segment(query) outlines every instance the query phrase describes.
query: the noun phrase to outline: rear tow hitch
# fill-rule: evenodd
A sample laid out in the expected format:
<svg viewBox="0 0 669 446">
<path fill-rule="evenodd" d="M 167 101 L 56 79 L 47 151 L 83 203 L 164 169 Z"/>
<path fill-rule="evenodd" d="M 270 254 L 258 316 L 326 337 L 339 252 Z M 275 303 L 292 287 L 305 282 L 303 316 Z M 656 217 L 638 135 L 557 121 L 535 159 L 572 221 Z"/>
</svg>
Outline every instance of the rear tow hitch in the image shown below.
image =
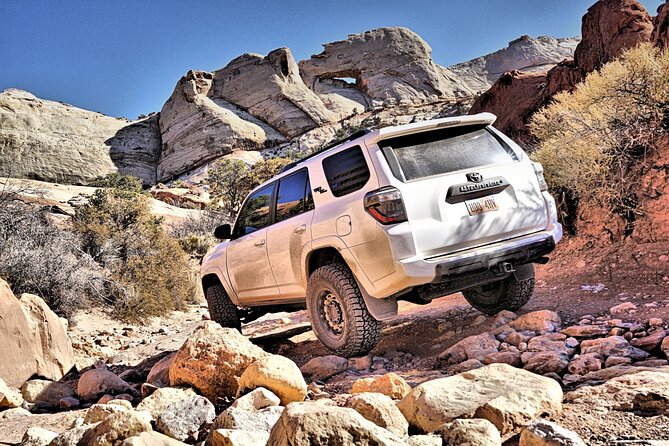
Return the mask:
<svg viewBox="0 0 669 446">
<path fill-rule="evenodd" d="M 498 264 L 497 264 L 495 269 L 493 271 L 495 274 L 500 275 L 504 275 L 509 274 L 515 272 L 515 268 L 514 267 L 511 263 L 507 262 L 502 262 Z"/>
</svg>

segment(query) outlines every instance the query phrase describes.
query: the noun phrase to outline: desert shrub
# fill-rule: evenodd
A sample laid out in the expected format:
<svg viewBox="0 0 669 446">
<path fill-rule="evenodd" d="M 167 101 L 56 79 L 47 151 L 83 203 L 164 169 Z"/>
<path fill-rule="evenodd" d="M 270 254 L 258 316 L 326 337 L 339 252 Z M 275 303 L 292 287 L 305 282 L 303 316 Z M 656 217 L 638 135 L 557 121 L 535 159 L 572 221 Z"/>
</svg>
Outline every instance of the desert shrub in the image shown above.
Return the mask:
<svg viewBox="0 0 669 446">
<path fill-rule="evenodd" d="M 669 50 L 662 51 L 647 43 L 624 53 L 619 59 L 606 65 L 598 72 L 591 73 L 572 93 L 564 92 L 556 95 L 552 103 L 534 115 L 530 128 L 540 143 L 532 157 L 543 164 L 547 181 L 560 201 L 593 200 L 598 204 L 619 214 L 630 222 L 634 220 L 636 208 L 635 184 L 629 179 L 630 172 L 643 166 L 646 156 L 659 136 L 666 131 L 669 115 Z"/>
<path fill-rule="evenodd" d="M 121 175 L 117 173 L 112 173 L 102 177 L 99 177 L 92 181 L 90 185 L 96 187 L 111 188 L 115 189 L 115 193 L 119 194 L 119 193 L 124 192 L 131 195 L 141 193 L 143 189 L 142 181 L 138 178 L 130 175 Z"/>
<path fill-rule="evenodd" d="M 79 237 L 70 231 L 62 230 L 51 224 L 46 211 L 23 203 L 18 198 L 18 189 L 11 186 L 4 186 L 0 193 L 0 277 L 6 280 L 16 294 L 25 293 L 38 294 L 59 315 L 71 318 L 78 309 L 91 302 L 101 304 L 108 300 L 109 274 L 86 253 L 81 250 Z"/>
<path fill-rule="evenodd" d="M 196 216 L 190 216 L 180 222 L 172 224 L 169 232 L 171 236 L 177 239 L 182 249 L 186 252 L 197 257 L 201 257 L 218 242 L 213 236 L 214 229 L 219 225 L 229 221 L 223 214 L 214 211 L 206 210 L 201 212 Z"/>
<path fill-rule="evenodd" d="M 160 220 L 149 213 L 148 198 L 141 194 L 133 179 L 121 179 L 110 189 L 98 189 L 91 197 L 88 204 L 78 208 L 73 221 L 75 231 L 80 235 L 83 250 L 110 272 L 115 285 L 112 289 L 114 315 L 119 319 L 131 321 L 140 321 L 148 317 L 161 315 L 171 310 L 183 308 L 184 303 L 193 299 L 194 287 L 189 275 L 187 257 L 177 242 L 160 227 Z"/>
<path fill-rule="evenodd" d="M 244 199 L 252 189 L 279 173 L 292 160 L 288 158 L 273 158 L 257 162 L 249 167 L 244 161 L 232 159 L 222 159 L 216 162 L 208 173 L 208 182 L 210 189 L 211 200 L 213 208 L 227 213 L 228 218 L 233 219 L 236 215 Z"/>
</svg>

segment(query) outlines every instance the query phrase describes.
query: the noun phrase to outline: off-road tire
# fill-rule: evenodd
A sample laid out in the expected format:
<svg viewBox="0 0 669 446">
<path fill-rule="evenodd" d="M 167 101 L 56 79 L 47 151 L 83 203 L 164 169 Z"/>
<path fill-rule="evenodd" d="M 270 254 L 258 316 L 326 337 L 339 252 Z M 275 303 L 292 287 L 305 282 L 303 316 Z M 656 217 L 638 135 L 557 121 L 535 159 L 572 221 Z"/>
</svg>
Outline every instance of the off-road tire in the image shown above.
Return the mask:
<svg viewBox="0 0 669 446">
<path fill-rule="evenodd" d="M 473 307 L 487 315 L 494 315 L 503 310 L 515 311 L 524 306 L 531 299 L 534 289 L 534 270 L 532 269 L 531 277 L 524 280 L 517 280 L 513 274 L 503 280 L 489 284 L 472 288 L 462 292 L 465 298 L 470 304 Z"/>
<path fill-rule="evenodd" d="M 331 264 L 317 268 L 311 275 L 308 282 L 306 305 L 312 328 L 320 342 L 327 348 L 336 354 L 347 358 L 361 356 L 367 353 L 377 345 L 381 332 L 381 323 L 372 316 L 367 307 L 353 275 L 346 265 L 340 264 Z M 342 327 L 341 333 L 337 334 L 329 328 L 329 324 L 322 312 L 322 302 L 324 293 L 329 293 L 335 299 L 341 310 Z"/>
<path fill-rule="evenodd" d="M 233 304 L 222 285 L 216 284 L 208 287 L 205 292 L 205 295 L 210 313 L 211 319 L 223 326 L 241 330 L 241 324 L 236 306 Z"/>
</svg>

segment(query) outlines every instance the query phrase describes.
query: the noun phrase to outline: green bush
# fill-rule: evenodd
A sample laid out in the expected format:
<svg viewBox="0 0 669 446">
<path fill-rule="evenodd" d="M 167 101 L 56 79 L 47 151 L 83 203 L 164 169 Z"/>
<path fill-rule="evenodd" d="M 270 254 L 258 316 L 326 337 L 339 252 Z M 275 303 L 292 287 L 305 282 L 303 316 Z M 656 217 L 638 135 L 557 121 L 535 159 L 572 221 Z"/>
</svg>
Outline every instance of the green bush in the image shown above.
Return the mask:
<svg viewBox="0 0 669 446">
<path fill-rule="evenodd" d="M 148 198 L 140 193 L 141 189 L 134 180 L 122 177 L 109 180 L 115 186 L 109 189 L 98 189 L 86 205 L 78 208 L 73 221 L 74 228 L 81 238 L 83 250 L 104 267 L 110 270 L 114 284 L 110 291 L 113 297 L 114 315 L 121 320 L 140 321 L 148 317 L 162 315 L 171 310 L 181 309 L 186 301 L 194 299 L 194 285 L 188 274 L 190 268 L 185 254 L 176 240 L 170 237 L 160 226 L 160 220 L 149 213 Z"/>
<path fill-rule="evenodd" d="M 531 131 L 538 138 L 539 144 L 532 157 L 543 164 L 547 182 L 559 198 L 569 197 L 567 201 L 591 200 L 633 222 L 636 211 L 636 185 L 630 179 L 630 173 L 643 166 L 646 156 L 660 135 L 666 132 L 667 118 L 669 114 L 669 50 L 662 51 L 647 43 L 626 52 L 618 59 L 606 65 L 598 72 L 591 73 L 572 93 L 564 92 L 555 96 L 552 103 L 534 115 L 531 122 Z"/>
</svg>

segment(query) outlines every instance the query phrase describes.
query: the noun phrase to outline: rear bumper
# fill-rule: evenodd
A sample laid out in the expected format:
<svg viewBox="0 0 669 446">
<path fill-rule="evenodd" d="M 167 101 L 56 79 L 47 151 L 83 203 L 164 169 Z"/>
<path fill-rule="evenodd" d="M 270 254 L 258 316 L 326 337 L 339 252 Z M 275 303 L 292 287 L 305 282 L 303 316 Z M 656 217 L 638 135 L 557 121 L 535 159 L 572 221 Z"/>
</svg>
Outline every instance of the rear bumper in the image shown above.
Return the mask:
<svg viewBox="0 0 669 446">
<path fill-rule="evenodd" d="M 405 259 L 397 263 L 396 272 L 376 283 L 378 287 L 372 295 L 380 298 L 387 297 L 411 287 L 431 283 L 443 282 L 485 272 L 502 262 L 506 262 L 516 265 L 530 263 L 553 251 L 557 243 L 562 238 L 562 227 L 558 222 L 553 222 L 546 230 L 523 236 L 451 254 L 427 258 L 414 258 Z M 387 287 L 383 287 L 384 281 Z"/>
</svg>

